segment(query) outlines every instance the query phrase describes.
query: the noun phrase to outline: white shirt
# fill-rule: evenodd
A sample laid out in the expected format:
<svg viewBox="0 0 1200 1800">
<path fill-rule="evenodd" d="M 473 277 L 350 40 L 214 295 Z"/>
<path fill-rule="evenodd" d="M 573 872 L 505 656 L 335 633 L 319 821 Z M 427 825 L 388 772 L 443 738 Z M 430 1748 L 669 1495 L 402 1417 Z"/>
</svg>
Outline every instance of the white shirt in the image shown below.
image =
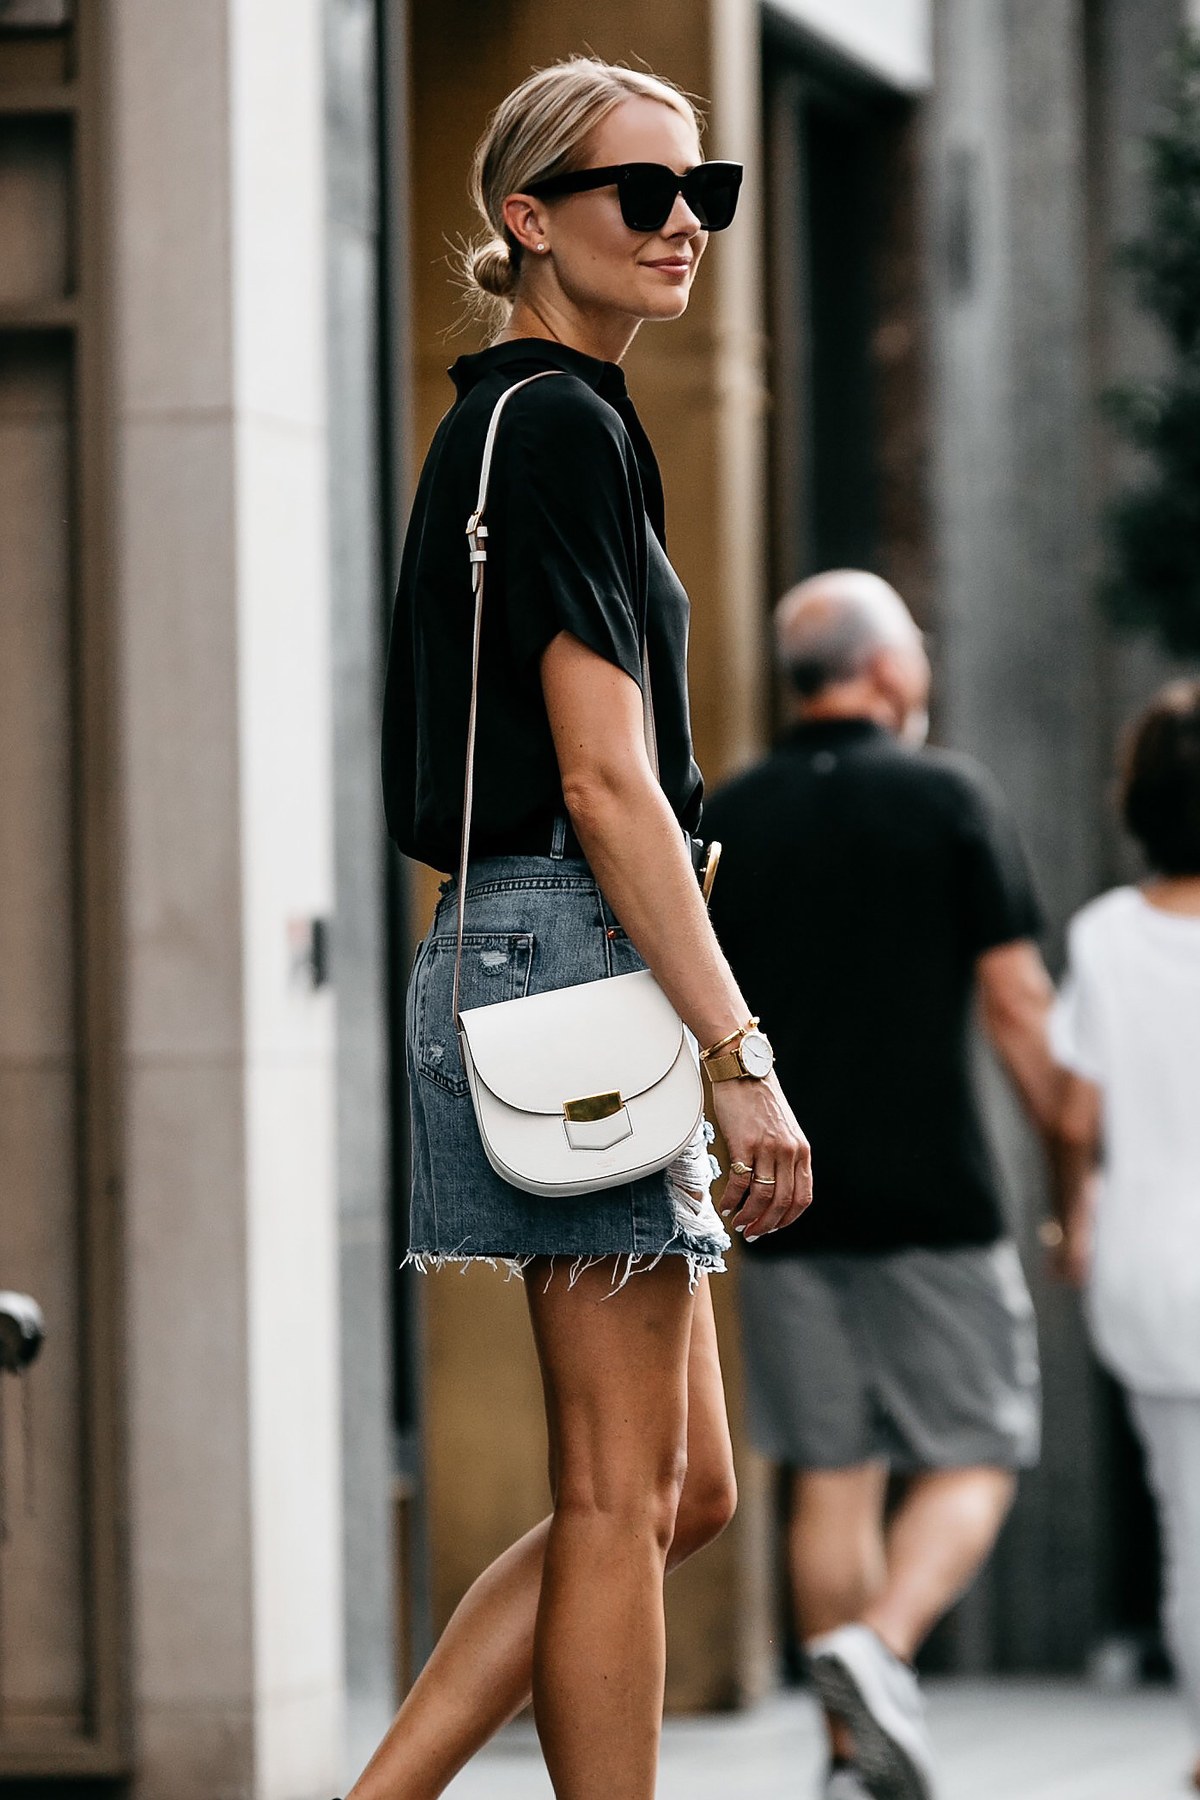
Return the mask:
<svg viewBox="0 0 1200 1800">
<path fill-rule="evenodd" d="M 1151 1394 L 1200 1394 L 1200 918 L 1171 914 L 1153 907 L 1138 890 L 1128 887 L 1111 891 L 1082 909 L 1069 926 L 1069 966 L 1052 1019 L 1052 1041 L 1060 1063 L 1099 1086 L 1103 1096 L 1104 1158 L 1088 1309 L 1097 1351 L 1118 1377 L 1136 1390 Z"/>
</svg>

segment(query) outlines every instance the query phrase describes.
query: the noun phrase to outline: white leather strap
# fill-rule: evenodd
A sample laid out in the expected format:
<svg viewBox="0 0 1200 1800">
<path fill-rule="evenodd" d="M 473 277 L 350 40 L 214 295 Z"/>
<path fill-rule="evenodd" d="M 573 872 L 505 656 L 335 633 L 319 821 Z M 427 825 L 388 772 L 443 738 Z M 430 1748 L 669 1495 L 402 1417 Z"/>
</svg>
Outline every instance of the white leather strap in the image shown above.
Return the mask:
<svg viewBox="0 0 1200 1800">
<path fill-rule="evenodd" d="M 472 572 L 474 603 L 471 678 L 464 784 L 463 817 L 458 878 L 456 940 L 453 991 L 453 1017 L 458 1028 L 466 885 L 472 812 L 478 704 L 478 689 L 485 569 L 487 560 L 485 515 L 493 456 L 501 414 L 508 400 L 525 385 L 562 371 L 543 370 L 512 385 L 499 396 L 491 415 L 484 444 L 476 506 L 466 526 Z M 650 681 L 647 645 L 643 640 L 642 655 L 643 688 L 643 724 L 648 757 L 657 779 L 659 770 Z"/>
</svg>

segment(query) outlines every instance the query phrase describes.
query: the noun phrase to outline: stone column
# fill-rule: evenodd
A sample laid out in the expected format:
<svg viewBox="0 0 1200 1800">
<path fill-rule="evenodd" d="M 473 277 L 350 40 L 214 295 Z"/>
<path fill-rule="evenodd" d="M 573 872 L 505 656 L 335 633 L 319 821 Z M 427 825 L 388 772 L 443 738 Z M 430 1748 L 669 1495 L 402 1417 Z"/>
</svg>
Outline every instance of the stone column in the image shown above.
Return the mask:
<svg viewBox="0 0 1200 1800">
<path fill-rule="evenodd" d="M 937 13 L 936 78 L 930 112 L 931 284 L 935 349 L 933 482 L 940 567 L 938 701 L 942 739 L 975 753 L 1000 781 L 1022 828 L 1048 915 L 1050 956 L 1056 960 L 1066 916 L 1096 889 L 1098 866 L 1097 735 L 1101 631 L 1094 603 L 1088 453 L 1091 407 L 1087 293 L 1085 57 L 1083 7 L 1075 1 L 1049 8 L 1030 0 L 943 0 Z M 1095 1479 L 1100 1437 L 1093 1372 L 1075 1297 L 1043 1283 L 1036 1225 L 1046 1205 L 1041 1161 L 1003 1083 L 989 1070 L 990 1102 L 1018 1231 L 1036 1287 L 1045 1379 L 1045 1448 L 1041 1469 L 1027 1477 L 998 1556 L 963 1625 L 979 1659 L 1024 1667 L 1077 1667 L 1096 1631 L 1102 1508 Z"/>
<path fill-rule="evenodd" d="M 389 1722 L 394 1705 L 394 1609 L 388 1265 L 390 1167 L 387 1022 L 388 967 L 384 927 L 384 830 L 379 771 L 379 729 L 384 617 L 380 545 L 382 374 L 379 335 L 381 262 L 377 88 L 379 51 L 374 0 L 325 0 L 329 401 L 336 909 L 332 954 L 338 1018 L 337 1143 L 341 1284 L 342 1431 L 348 1770 L 357 1774 Z"/>
<path fill-rule="evenodd" d="M 329 914 L 332 897 L 324 288 L 325 264 L 321 7 L 317 0 L 116 0 L 109 11 L 112 88 L 112 437 L 123 762 L 128 1432 L 133 1724 L 138 1793 L 293 1800 L 335 1792 L 341 1734 L 342 1642 L 332 1000 L 299 966 L 306 921 Z"/>
<path fill-rule="evenodd" d="M 1168 48 L 1184 9 L 1178 0 L 1118 0 L 1044 7 L 1035 0 L 942 0 L 937 13 L 937 76 L 930 120 L 931 278 L 935 343 L 935 473 L 941 570 L 938 622 L 942 736 L 977 753 L 999 778 L 1019 816 L 1048 913 L 1050 958 L 1056 967 L 1069 913 L 1118 876 L 1123 861 L 1108 793 L 1114 727 L 1166 671 L 1145 644 L 1113 643 L 1098 612 L 1099 504 L 1128 458 L 1118 455 L 1096 405 L 1103 388 L 1153 367 L 1162 350 L 1113 264 L 1116 245 L 1139 229 L 1144 216 L 1140 135 L 1152 128 Z M 1040 1160 L 998 1077 L 992 1083 L 992 1109 L 1038 1307 L 1046 1385 L 1045 1446 L 1041 1469 L 1028 1477 L 994 1564 L 965 1618 L 965 1658 L 1023 1667 L 1077 1667 L 1104 1626 L 1109 1567 L 1108 1424 L 1076 1297 L 1044 1283 L 1034 1226 L 1046 1203 Z"/>
</svg>

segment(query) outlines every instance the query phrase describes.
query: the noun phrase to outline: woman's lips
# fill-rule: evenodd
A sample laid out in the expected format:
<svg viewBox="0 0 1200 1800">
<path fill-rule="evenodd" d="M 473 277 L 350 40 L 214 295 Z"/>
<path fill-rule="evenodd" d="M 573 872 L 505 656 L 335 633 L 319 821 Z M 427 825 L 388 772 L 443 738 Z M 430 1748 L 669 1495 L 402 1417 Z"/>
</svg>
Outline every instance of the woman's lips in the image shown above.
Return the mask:
<svg viewBox="0 0 1200 1800">
<path fill-rule="evenodd" d="M 679 258 L 666 258 L 647 262 L 644 266 L 654 268 L 670 274 L 686 274 L 691 268 L 691 259 Z"/>
</svg>

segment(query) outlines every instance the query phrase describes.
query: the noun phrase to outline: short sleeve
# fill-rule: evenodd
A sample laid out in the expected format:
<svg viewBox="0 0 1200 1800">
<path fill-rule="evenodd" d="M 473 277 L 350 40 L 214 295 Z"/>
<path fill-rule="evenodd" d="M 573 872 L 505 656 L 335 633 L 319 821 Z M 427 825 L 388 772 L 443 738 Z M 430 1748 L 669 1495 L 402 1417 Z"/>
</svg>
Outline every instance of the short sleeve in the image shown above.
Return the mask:
<svg viewBox="0 0 1200 1800">
<path fill-rule="evenodd" d="M 1040 935 L 1042 918 L 1026 854 L 1014 822 L 1001 795 L 991 782 L 975 773 L 963 786 L 962 841 L 965 889 L 964 900 L 970 951 L 975 957 L 1004 944 Z"/>
<path fill-rule="evenodd" d="M 497 452 L 505 467 L 503 521 L 488 523 L 502 531 L 504 585 L 510 642 L 519 666 L 535 665 L 549 642 L 564 629 L 640 683 L 646 560 L 646 526 L 636 466 L 624 427 L 615 411 L 576 380 L 555 378 L 540 383 L 516 402 L 507 447 L 502 426 Z"/>
<path fill-rule="evenodd" d="M 1077 926 L 1073 925 L 1068 935 L 1068 966 L 1050 1016 L 1050 1038 L 1052 1051 L 1058 1063 L 1078 1076 L 1097 1083 L 1102 1080 L 1102 1049 L 1096 996 L 1093 983 L 1089 977 L 1086 958 L 1081 953 Z"/>
</svg>

